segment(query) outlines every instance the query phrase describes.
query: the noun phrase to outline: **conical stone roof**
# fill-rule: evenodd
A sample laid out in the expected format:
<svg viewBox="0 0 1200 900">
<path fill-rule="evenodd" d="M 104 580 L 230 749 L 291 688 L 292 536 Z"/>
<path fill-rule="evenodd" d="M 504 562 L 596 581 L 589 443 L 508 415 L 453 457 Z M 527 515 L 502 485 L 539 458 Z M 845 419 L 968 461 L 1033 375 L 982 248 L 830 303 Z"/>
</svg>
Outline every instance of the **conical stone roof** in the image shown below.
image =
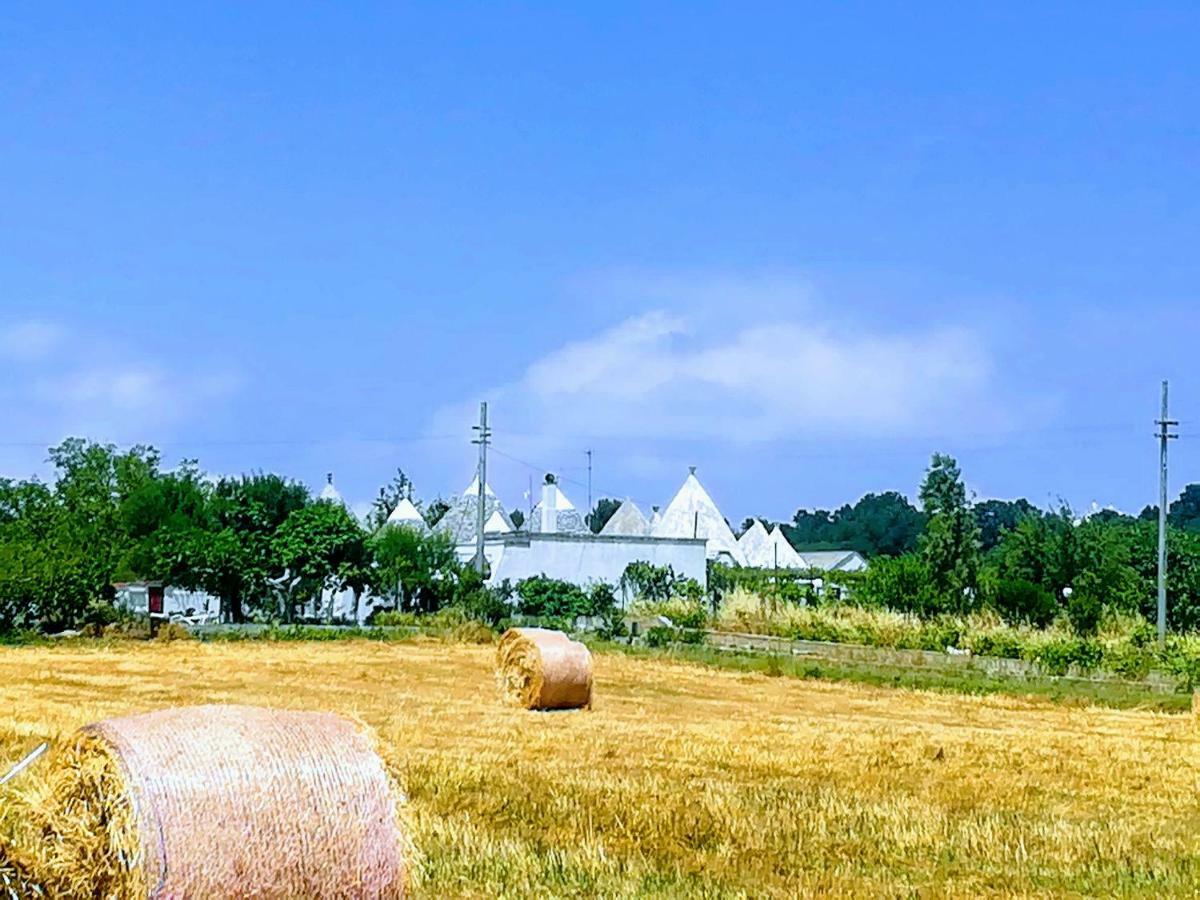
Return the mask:
<svg viewBox="0 0 1200 900">
<path fill-rule="evenodd" d="M 421 530 L 427 530 L 427 525 L 422 515 L 409 498 L 405 497 L 397 504 L 395 509 L 391 512 L 386 520 L 387 524 L 403 525 L 417 528 Z"/>
<path fill-rule="evenodd" d="M 555 525 L 554 529 L 556 533 L 577 534 L 587 533 L 588 529 L 581 515 L 574 505 L 556 483 L 543 485 L 543 492 L 550 495 L 554 516 Z M 539 500 L 532 510 L 529 528 L 530 532 L 538 533 L 542 532 L 542 515 L 543 501 Z"/>
<path fill-rule="evenodd" d="M 737 543 L 743 554 L 747 566 L 762 568 L 772 565 L 771 542 L 771 537 L 760 520 L 755 519 L 752 525 L 738 539 Z"/>
<path fill-rule="evenodd" d="M 649 522 L 641 511 L 632 500 L 625 500 L 609 519 L 600 531 L 600 535 L 625 536 L 646 536 L 650 534 L 651 527 Z"/>
<path fill-rule="evenodd" d="M 450 534 L 457 544 L 473 543 L 476 539 L 478 502 L 478 476 L 476 476 L 466 490 L 455 498 L 449 509 L 434 526 L 434 530 Z M 510 518 L 490 486 L 485 483 L 484 493 L 485 534 L 506 532 L 515 530 Z M 498 524 L 492 522 L 498 516 Z"/>
<path fill-rule="evenodd" d="M 783 533 L 780 526 L 776 525 L 769 535 L 769 544 L 767 549 L 768 557 L 767 565 L 790 569 L 804 569 L 809 568 L 808 564 L 803 558 L 792 546 Z"/>
<path fill-rule="evenodd" d="M 715 503 L 699 481 L 693 469 L 662 515 L 662 519 L 654 529 L 653 536 L 675 538 L 705 538 L 708 559 L 723 558 L 738 565 L 745 565 L 745 558 L 730 528 Z"/>
</svg>

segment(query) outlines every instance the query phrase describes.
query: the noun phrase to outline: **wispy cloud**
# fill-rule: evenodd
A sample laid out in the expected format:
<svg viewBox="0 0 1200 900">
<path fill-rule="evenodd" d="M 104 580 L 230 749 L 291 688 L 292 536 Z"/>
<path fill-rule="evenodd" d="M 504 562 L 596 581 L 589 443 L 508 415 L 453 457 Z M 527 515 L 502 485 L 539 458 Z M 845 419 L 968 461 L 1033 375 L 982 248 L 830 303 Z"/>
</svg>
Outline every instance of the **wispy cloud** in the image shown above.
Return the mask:
<svg viewBox="0 0 1200 900">
<path fill-rule="evenodd" d="M 516 381 L 488 387 L 497 429 L 542 437 L 544 447 L 583 436 L 750 444 L 816 437 L 859 439 L 906 437 L 960 427 L 967 421 L 979 429 L 1004 429 L 1009 414 L 993 394 L 993 356 L 983 337 L 968 327 L 951 325 L 914 326 L 902 330 L 847 324 L 796 288 L 789 308 L 786 288 L 778 280 L 706 280 L 701 291 L 690 292 L 686 280 L 660 280 L 654 285 L 659 307 L 629 317 L 599 333 L 563 344 L 529 365 Z M 436 428 L 460 427 L 474 415 L 472 403 L 443 409 Z M 667 303 L 672 298 L 704 296 L 701 304 Z M 678 311 L 690 304 L 696 312 Z"/>
<path fill-rule="evenodd" d="M 122 442 L 164 440 L 165 429 L 184 421 L 201 420 L 238 390 L 240 382 L 235 370 L 199 354 L 183 361 L 143 362 L 110 334 L 76 332 L 62 325 L 31 321 L 0 325 L 0 356 L 22 362 L 0 369 L 0 392 L 3 396 L 12 439 L 32 444 L 53 442 L 68 434 Z"/>
<path fill-rule="evenodd" d="M 13 360 L 25 362 L 43 359 L 49 355 L 62 344 L 64 337 L 64 330 L 56 324 L 38 320 L 28 320 L 20 322 L 0 325 L 0 356 Z"/>
</svg>

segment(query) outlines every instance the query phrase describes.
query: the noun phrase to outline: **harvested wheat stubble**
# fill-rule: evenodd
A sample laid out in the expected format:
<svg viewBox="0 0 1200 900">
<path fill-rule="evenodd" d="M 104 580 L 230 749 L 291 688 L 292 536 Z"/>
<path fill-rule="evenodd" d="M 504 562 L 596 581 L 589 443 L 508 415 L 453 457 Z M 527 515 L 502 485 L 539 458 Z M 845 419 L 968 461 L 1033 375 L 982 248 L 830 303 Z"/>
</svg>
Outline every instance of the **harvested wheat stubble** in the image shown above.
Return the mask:
<svg viewBox="0 0 1200 900">
<path fill-rule="evenodd" d="M 56 754 L 46 787 L 31 807 L 36 845 L 30 848 L 31 867 L 49 896 L 128 898 L 402 898 L 405 893 L 407 846 L 399 816 L 402 801 L 363 727 L 334 714 L 235 706 L 183 707 L 109 720 L 82 729 Z"/>
<path fill-rule="evenodd" d="M 515 628 L 507 630 L 499 642 L 497 652 L 497 680 L 503 695 L 510 702 L 528 709 L 540 710 L 590 708 L 592 701 L 592 658 L 586 646 L 571 639 L 561 632 L 539 628 Z"/>
</svg>

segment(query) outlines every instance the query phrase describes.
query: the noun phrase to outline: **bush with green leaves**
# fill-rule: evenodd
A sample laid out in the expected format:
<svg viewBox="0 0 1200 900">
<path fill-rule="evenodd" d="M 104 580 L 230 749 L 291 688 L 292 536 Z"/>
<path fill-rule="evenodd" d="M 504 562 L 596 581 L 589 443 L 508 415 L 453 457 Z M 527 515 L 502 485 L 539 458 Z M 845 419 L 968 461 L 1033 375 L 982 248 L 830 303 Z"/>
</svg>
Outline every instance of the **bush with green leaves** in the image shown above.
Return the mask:
<svg viewBox="0 0 1200 900">
<path fill-rule="evenodd" d="M 889 609 L 899 612 L 909 612 L 919 615 L 930 615 L 944 611 L 941 599 L 933 587 L 928 569 L 922 557 L 916 554 L 907 554 L 891 558 L 878 558 L 870 566 L 853 601 L 864 606 Z"/>
<path fill-rule="evenodd" d="M 999 578 L 984 589 L 985 602 L 1010 624 L 1023 624 L 1046 628 L 1059 613 L 1059 603 L 1055 596 L 1042 586 L 1020 578 Z"/>
<path fill-rule="evenodd" d="M 453 606 L 463 611 L 472 620 L 494 628 L 513 613 L 514 589 L 508 580 L 491 587 L 486 586 L 476 570 L 470 569 L 461 574 Z"/>
<path fill-rule="evenodd" d="M 643 561 L 636 561 L 628 564 L 621 577 L 619 586 L 624 593 L 631 595 L 636 600 L 651 602 L 665 601 L 677 596 L 683 596 L 693 599 L 700 599 L 704 592 L 698 581 L 675 572 L 672 566 L 659 566 Z"/>
<path fill-rule="evenodd" d="M 583 589 L 572 583 L 540 575 L 521 580 L 516 584 L 517 608 L 522 615 L 537 618 L 560 618 L 569 619 L 588 614 L 591 604 L 588 596 Z"/>
</svg>

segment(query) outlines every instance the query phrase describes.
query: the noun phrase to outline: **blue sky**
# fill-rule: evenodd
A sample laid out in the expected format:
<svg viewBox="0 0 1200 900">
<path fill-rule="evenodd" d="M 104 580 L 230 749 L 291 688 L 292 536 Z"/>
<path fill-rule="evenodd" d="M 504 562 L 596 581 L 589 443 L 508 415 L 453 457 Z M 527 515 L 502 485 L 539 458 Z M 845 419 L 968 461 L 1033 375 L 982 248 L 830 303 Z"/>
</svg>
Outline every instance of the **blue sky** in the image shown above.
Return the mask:
<svg viewBox="0 0 1200 900">
<path fill-rule="evenodd" d="M 595 450 L 595 492 L 664 504 L 693 463 L 730 519 L 850 502 L 869 490 L 915 490 L 931 451 L 956 452 L 977 495 L 1138 508 L 1156 497 L 1154 420 L 1160 379 L 1169 378 L 1184 438 L 1173 447 L 1173 490 L 1200 476 L 1200 375 L 1194 359 L 1200 315 L 1200 61 L 1196 4 L 573 4 L 299 4 L 56 6 L 16 3 L 0 12 L 0 474 L 44 473 L 45 446 L 70 434 L 159 445 L 170 463 L 191 456 L 216 473 L 274 468 L 318 486 L 329 469 L 348 500 L 363 503 L 402 465 L 425 498 L 461 490 L 471 478 L 470 424 L 480 399 L 490 399 L 496 438 L 492 483 L 511 506 L 521 506 L 528 479 L 553 469 L 581 505 L 586 448 Z"/>
</svg>

